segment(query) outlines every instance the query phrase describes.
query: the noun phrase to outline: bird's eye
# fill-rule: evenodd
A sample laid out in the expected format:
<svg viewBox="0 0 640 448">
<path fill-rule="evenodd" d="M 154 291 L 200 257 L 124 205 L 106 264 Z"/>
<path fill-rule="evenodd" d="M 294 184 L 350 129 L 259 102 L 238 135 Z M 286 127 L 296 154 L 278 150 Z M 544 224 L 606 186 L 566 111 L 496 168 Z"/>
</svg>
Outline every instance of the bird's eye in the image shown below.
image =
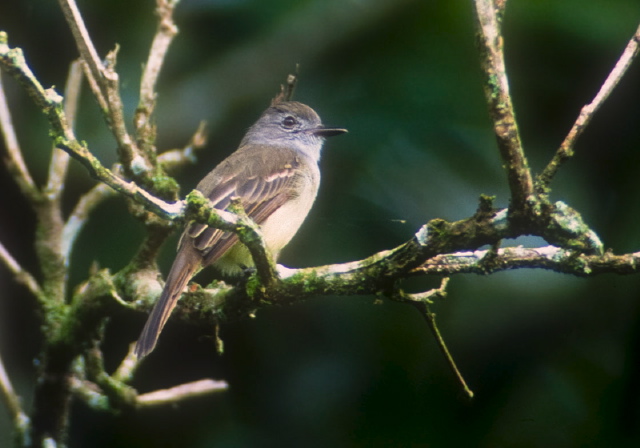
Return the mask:
<svg viewBox="0 0 640 448">
<path fill-rule="evenodd" d="M 282 124 L 285 128 L 291 129 L 292 128 L 297 124 L 297 120 L 292 116 L 288 115 L 290 116 L 287 116 L 283 119 Z"/>
</svg>

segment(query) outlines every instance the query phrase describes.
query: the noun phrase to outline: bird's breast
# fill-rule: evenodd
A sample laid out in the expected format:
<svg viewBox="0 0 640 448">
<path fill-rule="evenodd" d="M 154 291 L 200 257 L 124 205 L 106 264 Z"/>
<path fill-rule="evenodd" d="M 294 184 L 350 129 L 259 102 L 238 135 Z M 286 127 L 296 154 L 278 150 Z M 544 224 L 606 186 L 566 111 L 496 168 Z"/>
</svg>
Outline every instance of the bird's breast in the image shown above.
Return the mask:
<svg viewBox="0 0 640 448">
<path fill-rule="evenodd" d="M 317 196 L 319 184 L 319 173 L 312 172 L 298 179 L 297 195 L 286 202 L 269 216 L 261 225 L 262 232 L 266 243 L 272 253 L 276 257 L 282 248 L 289 243 L 300 227 L 306 218 Z"/>
</svg>

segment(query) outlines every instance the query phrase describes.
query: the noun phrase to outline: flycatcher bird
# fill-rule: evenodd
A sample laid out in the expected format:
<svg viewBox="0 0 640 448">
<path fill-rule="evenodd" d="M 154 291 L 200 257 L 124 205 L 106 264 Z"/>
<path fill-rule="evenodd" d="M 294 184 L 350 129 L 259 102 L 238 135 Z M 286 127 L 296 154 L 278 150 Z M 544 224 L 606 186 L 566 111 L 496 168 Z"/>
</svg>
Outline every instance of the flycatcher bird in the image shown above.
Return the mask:
<svg viewBox="0 0 640 448">
<path fill-rule="evenodd" d="M 276 259 L 282 249 L 293 237 L 308 214 L 317 195 L 321 176 L 318 165 L 320 154 L 325 138 L 345 133 L 346 129 L 324 127 L 318 114 L 308 106 L 294 101 L 281 101 L 273 103 L 248 130 L 237 150 L 215 167 L 196 187 L 217 209 L 225 210 L 234 199 L 238 199 L 249 217 L 260 226 L 266 245 Z M 135 353 L 140 358 L 147 355 L 154 349 L 161 331 L 190 279 L 204 267 L 214 264 L 223 272 L 229 274 L 240 273 L 242 269 L 253 266 L 253 260 L 246 246 L 240 243 L 236 234 L 193 222 L 187 224 L 178 245 L 178 253 L 167 277 L 165 286 L 144 327 L 135 347 Z"/>
</svg>

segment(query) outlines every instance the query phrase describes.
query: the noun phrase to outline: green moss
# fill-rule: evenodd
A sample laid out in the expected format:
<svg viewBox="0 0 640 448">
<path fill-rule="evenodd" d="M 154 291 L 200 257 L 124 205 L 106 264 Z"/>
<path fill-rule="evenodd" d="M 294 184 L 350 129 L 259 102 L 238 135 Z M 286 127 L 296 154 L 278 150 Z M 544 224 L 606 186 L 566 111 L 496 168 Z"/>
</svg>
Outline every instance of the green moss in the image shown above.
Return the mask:
<svg viewBox="0 0 640 448">
<path fill-rule="evenodd" d="M 61 114 L 63 113 L 63 97 L 55 91 L 54 87 L 49 88 L 44 91 L 44 96 L 50 107 L 55 109 L 56 113 Z"/>
<path fill-rule="evenodd" d="M 263 295 L 265 291 L 264 287 L 260 281 L 255 273 L 249 277 L 246 283 L 245 288 L 246 293 L 251 299 L 255 299 L 258 297 Z"/>
<path fill-rule="evenodd" d="M 488 78 L 487 82 L 490 93 L 491 98 L 494 102 L 495 101 L 500 98 L 500 90 L 498 78 L 496 74 L 492 73 Z"/>
<path fill-rule="evenodd" d="M 60 135 L 53 129 L 49 129 L 49 134 L 50 138 L 52 138 L 54 146 L 59 147 L 59 148 L 68 146 L 68 141 L 65 137 Z"/>
<path fill-rule="evenodd" d="M 554 204 L 551 213 L 552 226 L 549 230 L 551 234 L 544 236 L 553 238 L 563 246 L 576 250 L 597 253 L 603 253 L 603 247 L 599 238 L 587 225 L 577 211 L 560 201 Z"/>
<path fill-rule="evenodd" d="M 576 253 L 575 256 L 568 257 L 565 262 L 566 269 L 570 272 L 582 273 L 586 275 L 591 274 L 591 269 L 585 261 L 581 255 Z"/>
<path fill-rule="evenodd" d="M 160 197 L 167 200 L 176 200 L 178 196 L 179 189 L 179 185 L 173 177 L 166 175 L 161 169 L 157 169 L 155 174 L 151 178 L 153 185 L 153 189 L 157 194 Z"/>
<path fill-rule="evenodd" d="M 427 224 L 428 228 L 427 228 L 430 240 L 436 239 L 441 239 L 446 237 L 451 228 L 450 223 L 440 218 L 437 218 L 432 220 Z"/>
<path fill-rule="evenodd" d="M 48 344 L 64 341 L 68 343 L 72 341 L 74 336 L 68 329 L 68 323 L 70 307 L 68 305 L 58 304 L 53 301 L 48 301 L 43 308 L 44 320 L 41 328 L 42 332 L 46 339 Z"/>
<path fill-rule="evenodd" d="M 304 275 L 302 273 L 297 279 L 298 275 L 294 276 L 291 280 L 298 284 L 301 288 L 303 294 L 308 295 L 314 293 L 317 289 L 319 278 L 315 271 L 312 271 Z"/>
<path fill-rule="evenodd" d="M 493 212 L 493 205 L 496 198 L 496 196 L 494 195 L 489 195 L 481 194 L 480 197 L 480 201 L 478 211 L 481 212 Z"/>
<path fill-rule="evenodd" d="M 83 398 L 88 406 L 96 410 L 108 412 L 112 410 L 110 404 L 110 400 L 106 396 L 96 393 L 91 395 L 87 394 L 84 395 Z"/>
<path fill-rule="evenodd" d="M 290 295 L 295 297 L 295 299 L 305 298 L 325 290 L 330 286 L 331 289 L 339 289 L 340 285 L 333 279 L 328 279 L 324 276 L 319 276 L 315 270 L 311 269 L 294 274 L 283 281 L 284 287 L 283 289 L 288 291 Z"/>
<path fill-rule="evenodd" d="M 192 210 L 200 210 L 208 204 L 208 199 L 204 197 L 204 196 L 200 191 L 196 190 L 192 190 L 192 191 L 188 193 L 185 199 L 187 202 L 187 206 Z"/>
</svg>

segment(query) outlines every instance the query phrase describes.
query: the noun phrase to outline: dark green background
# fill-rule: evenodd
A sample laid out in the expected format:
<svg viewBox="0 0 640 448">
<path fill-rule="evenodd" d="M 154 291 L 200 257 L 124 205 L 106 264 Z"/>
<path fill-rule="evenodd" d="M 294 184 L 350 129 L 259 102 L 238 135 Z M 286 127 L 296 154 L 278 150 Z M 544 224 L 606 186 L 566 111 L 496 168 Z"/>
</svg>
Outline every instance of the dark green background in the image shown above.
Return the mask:
<svg viewBox="0 0 640 448">
<path fill-rule="evenodd" d="M 210 338 L 181 323 L 169 323 L 155 352 L 142 367 L 134 384 L 142 392 L 208 376 L 229 381 L 229 392 L 162 409 L 114 416 L 97 413 L 80 403 L 73 406 L 71 447 L 255 447 L 259 446 L 352 447 L 512 447 L 639 446 L 640 371 L 639 277 L 602 276 L 594 279 L 579 279 L 551 272 L 522 270 L 484 277 L 472 275 L 453 277 L 447 299 L 435 306 L 443 334 L 477 398 L 470 404 L 464 399 L 420 316 L 414 309 L 387 301 L 376 306 L 372 297 L 318 298 L 297 306 L 260 312 L 255 320 L 222 325 L 226 354 L 215 356 Z M 210 122 L 210 140 L 197 165 L 183 169 L 178 176 L 186 193 L 219 160 L 229 154 L 298 62 L 300 81 L 296 98 L 315 107 L 327 124 L 346 127 L 351 133 L 328 142 L 322 161 L 323 184 L 312 214 L 280 260 L 285 266 L 299 267 L 349 261 L 392 247 L 410 238 L 420 225 L 433 218 L 462 219 L 474 213 L 480 193 L 497 195 L 497 206 L 508 205 L 508 192 L 485 106 L 474 41 L 471 1 L 361 0 L 344 1 L 184 0 L 175 16 L 181 32 L 170 51 L 159 87 L 159 148 L 183 146 L 202 118 Z M 505 20 L 506 59 L 525 148 L 534 172 L 543 168 L 563 139 L 582 106 L 591 99 L 639 24 L 640 4 L 635 0 L 510 0 Z M 553 198 L 575 206 L 608 246 L 620 254 L 640 249 L 638 170 L 640 166 L 640 66 L 636 63 L 579 141 L 576 157 L 563 168 L 554 183 Z M 45 84 L 63 88 L 68 64 L 77 54 L 56 2 L 38 0 L 4 1 L 0 4 L 0 28 L 8 32 L 11 45 L 23 47 L 33 70 Z M 78 2 L 102 56 L 119 42 L 119 69 L 128 114 L 135 108 L 137 83 L 155 27 L 152 1 L 87 0 Z M 34 301 L 0 269 L 0 353 L 20 395 L 29 407 L 38 343 Z M 72 261 L 71 285 L 83 281 L 92 261 L 115 271 L 125 265 L 143 235 L 139 224 L 128 216 L 121 198 L 104 203 L 80 237 Z M 0 239 L 24 265 L 35 271 L 32 245 L 34 217 L 1 167 Z M 50 150 L 46 123 L 17 86 L 4 76 L 21 142 L 34 177 L 43 180 Z M 115 145 L 88 94 L 84 95 L 77 133 L 107 165 L 115 160 Z M 143 326 L 144 315 L 113 318 L 105 349 L 112 369 Z M 66 207 L 92 184 L 83 169 L 72 167 Z M 10 443 L 6 410 L 0 411 L 0 447 Z M 439 284 L 433 277 L 406 285 L 416 292 Z M 176 238 L 164 247 L 163 270 L 169 268 Z M 541 245 L 545 242 L 528 237 L 512 244 Z"/>
</svg>

